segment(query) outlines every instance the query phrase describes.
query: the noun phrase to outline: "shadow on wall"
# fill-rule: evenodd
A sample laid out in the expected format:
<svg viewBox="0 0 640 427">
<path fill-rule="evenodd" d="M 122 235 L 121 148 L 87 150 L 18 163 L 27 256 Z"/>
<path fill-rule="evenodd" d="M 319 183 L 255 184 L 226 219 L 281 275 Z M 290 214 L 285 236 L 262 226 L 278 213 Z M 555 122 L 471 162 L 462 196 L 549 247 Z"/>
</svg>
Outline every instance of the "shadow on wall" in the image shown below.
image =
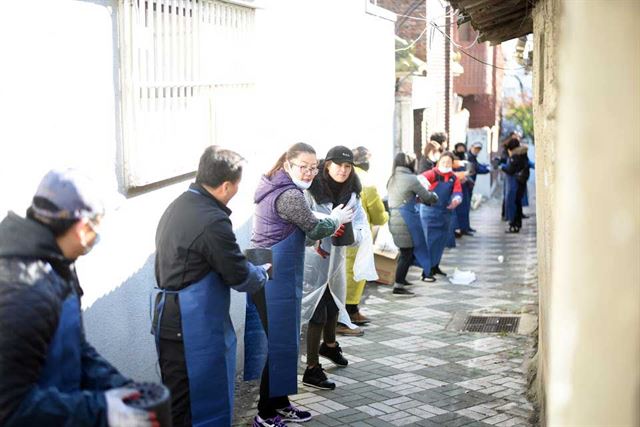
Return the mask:
<svg viewBox="0 0 640 427">
<path fill-rule="evenodd" d="M 123 284 L 99 299 L 90 307 L 84 311 L 83 316 L 87 339 L 98 351 L 103 356 L 124 374 L 138 381 L 160 381 L 160 373 L 157 361 L 154 338 L 151 332 L 150 306 L 155 285 L 154 268 L 155 253 L 148 257 L 143 266 L 129 277 Z M 230 313 L 238 337 L 237 360 L 238 373 L 242 371 L 244 356 L 244 330 L 246 294 L 232 291 Z M 242 249 L 248 247 L 252 228 L 252 218 L 236 229 L 237 240 Z"/>
<path fill-rule="evenodd" d="M 88 340 L 97 350 L 104 357 L 124 374 L 138 381 L 159 381 L 160 377 L 157 362 L 154 339 L 150 332 L 151 325 L 149 304 L 151 292 L 155 286 L 154 269 L 154 260 L 155 254 L 151 254 L 147 259 L 142 267 L 128 278 L 123 284 L 99 299 L 82 313 Z"/>
</svg>

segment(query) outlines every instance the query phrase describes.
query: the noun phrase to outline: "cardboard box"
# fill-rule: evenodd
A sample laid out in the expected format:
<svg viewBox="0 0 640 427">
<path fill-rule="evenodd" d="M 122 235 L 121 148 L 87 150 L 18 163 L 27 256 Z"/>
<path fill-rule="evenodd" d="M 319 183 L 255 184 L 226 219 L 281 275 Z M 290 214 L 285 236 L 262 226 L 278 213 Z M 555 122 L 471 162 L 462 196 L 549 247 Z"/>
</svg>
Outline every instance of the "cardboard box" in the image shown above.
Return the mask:
<svg viewBox="0 0 640 427">
<path fill-rule="evenodd" d="M 395 274 L 397 265 L 398 251 L 382 251 L 374 250 L 374 260 L 377 273 L 379 277 L 377 282 L 384 284 L 391 285 L 395 284 Z"/>
<path fill-rule="evenodd" d="M 374 260 L 377 273 L 380 278 L 376 281 L 384 284 L 393 285 L 395 282 L 395 275 L 397 263 L 397 259 L 399 255 L 399 249 L 393 244 L 393 239 L 386 224 L 383 226 L 379 227 L 374 230 L 375 234 L 374 247 Z"/>
</svg>

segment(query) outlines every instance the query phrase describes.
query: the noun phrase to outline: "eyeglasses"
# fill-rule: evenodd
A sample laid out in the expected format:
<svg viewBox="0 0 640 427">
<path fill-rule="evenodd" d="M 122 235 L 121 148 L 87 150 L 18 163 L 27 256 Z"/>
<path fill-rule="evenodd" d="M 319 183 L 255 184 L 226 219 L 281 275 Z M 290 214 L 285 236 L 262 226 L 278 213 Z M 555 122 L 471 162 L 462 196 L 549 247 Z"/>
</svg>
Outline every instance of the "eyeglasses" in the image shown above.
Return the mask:
<svg viewBox="0 0 640 427">
<path fill-rule="evenodd" d="M 90 218 L 92 219 L 88 219 L 87 224 L 92 231 L 96 234 L 99 234 L 100 229 L 99 222 L 100 222 L 99 218 Z"/>
<path fill-rule="evenodd" d="M 298 167 L 302 174 L 310 174 L 314 176 L 318 174 L 319 170 L 316 166 L 312 167 L 300 165 L 290 162 L 289 161 L 290 165 Z"/>
</svg>

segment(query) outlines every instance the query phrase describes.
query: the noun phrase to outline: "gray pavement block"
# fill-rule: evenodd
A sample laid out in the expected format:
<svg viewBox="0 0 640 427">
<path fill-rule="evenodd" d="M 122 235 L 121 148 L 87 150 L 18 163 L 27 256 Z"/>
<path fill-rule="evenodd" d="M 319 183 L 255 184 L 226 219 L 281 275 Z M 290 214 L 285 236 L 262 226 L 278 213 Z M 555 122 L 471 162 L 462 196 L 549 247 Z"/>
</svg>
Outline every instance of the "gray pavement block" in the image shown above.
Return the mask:
<svg viewBox="0 0 640 427">
<path fill-rule="evenodd" d="M 524 397 L 525 375 L 522 366 L 534 342 L 531 337 L 512 334 L 501 336 L 495 334 L 473 333 L 447 329 L 455 315 L 464 317 L 468 313 L 492 312 L 500 308 L 518 311 L 526 304 L 535 312 L 538 308 L 530 303 L 537 298 L 535 267 L 535 219 L 524 224 L 530 230 L 518 236 L 505 235 L 499 216 L 500 203 L 491 200 L 483 208 L 472 213 L 472 221 L 479 232 L 474 238 L 463 238 L 457 241 L 458 247 L 445 253 L 442 263 L 443 270 L 451 272 L 456 267 L 473 270 L 479 279 L 468 286 L 453 285 L 441 279 L 431 285 L 419 281 L 420 270 L 412 267 L 408 279 L 414 282 L 413 290 L 418 294 L 416 298 L 401 300 L 392 297 L 389 286 L 367 284 L 361 307 L 373 320 L 362 338 L 337 337 L 351 365 L 344 369 L 337 369 L 328 361 L 325 367 L 329 377 L 334 377 L 339 384 L 335 391 L 301 390 L 301 401 L 310 401 L 308 396 L 318 396 L 317 407 L 323 414 L 315 417 L 306 425 L 331 426 L 352 425 L 358 427 L 405 425 L 430 426 L 473 426 L 525 424 L 533 409 Z M 254 410 L 244 409 L 243 416 L 253 415 Z M 496 261 L 499 255 L 505 256 L 505 262 L 501 264 Z M 305 370 L 301 363 L 300 374 Z"/>
</svg>

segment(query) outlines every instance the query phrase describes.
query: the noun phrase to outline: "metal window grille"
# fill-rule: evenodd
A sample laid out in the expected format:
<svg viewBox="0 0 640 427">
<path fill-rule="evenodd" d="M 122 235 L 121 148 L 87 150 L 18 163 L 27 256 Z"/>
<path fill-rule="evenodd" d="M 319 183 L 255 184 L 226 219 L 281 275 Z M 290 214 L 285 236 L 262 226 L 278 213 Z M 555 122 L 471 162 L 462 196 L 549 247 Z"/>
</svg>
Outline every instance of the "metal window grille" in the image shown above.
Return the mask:
<svg viewBox="0 0 640 427">
<path fill-rule="evenodd" d="M 254 9 L 221 1 L 207 0 L 121 0 L 119 4 L 120 18 L 121 82 L 122 94 L 122 152 L 124 181 L 127 188 L 138 187 L 191 172 L 196 169 L 199 156 L 205 147 L 212 144 L 231 145 L 232 141 L 225 141 L 224 136 L 234 133 L 224 128 L 236 129 L 242 127 L 243 105 L 249 102 L 253 87 Z"/>
</svg>

